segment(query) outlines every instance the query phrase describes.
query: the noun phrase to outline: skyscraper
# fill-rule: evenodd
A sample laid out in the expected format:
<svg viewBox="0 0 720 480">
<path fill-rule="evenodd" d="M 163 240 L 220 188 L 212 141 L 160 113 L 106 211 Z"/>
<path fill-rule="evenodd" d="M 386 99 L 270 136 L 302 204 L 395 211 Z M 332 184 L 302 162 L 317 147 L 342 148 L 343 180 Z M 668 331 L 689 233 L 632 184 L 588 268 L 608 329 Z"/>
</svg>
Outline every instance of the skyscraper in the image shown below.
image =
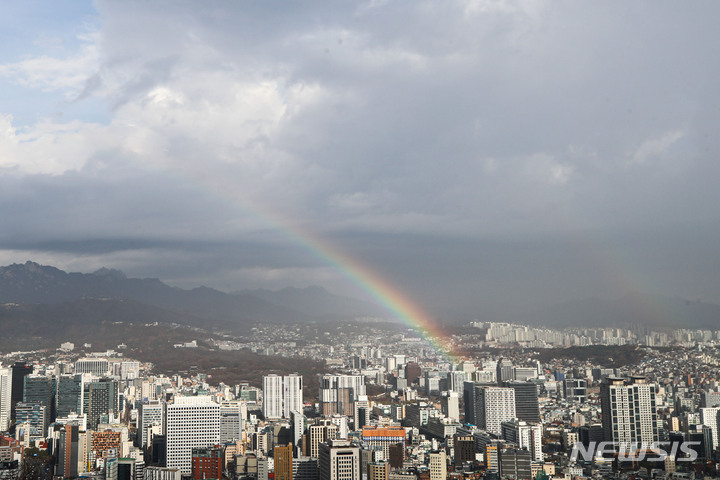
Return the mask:
<svg viewBox="0 0 720 480">
<path fill-rule="evenodd" d="M 283 377 L 283 418 L 290 418 L 290 413 L 293 411 L 303 411 L 303 385 L 302 376 L 297 374 L 292 374 Z"/>
<path fill-rule="evenodd" d="M 293 480 L 293 444 L 291 443 L 287 445 L 276 445 L 274 448 L 274 469 L 275 474 L 274 476 L 275 480 Z"/>
<path fill-rule="evenodd" d="M 24 362 L 17 362 L 11 367 L 12 373 L 11 400 L 11 414 L 12 418 L 15 418 L 15 405 L 23 400 L 24 386 L 24 377 L 32 373 L 34 368 Z"/>
<path fill-rule="evenodd" d="M 166 416 L 167 459 L 166 464 L 168 468 L 179 468 L 183 474 L 191 475 L 191 455 L 193 447 L 205 447 L 219 443 L 220 437 L 220 405 L 216 403 L 208 396 L 198 396 L 196 397 L 175 397 L 174 403 L 167 405 Z"/>
<path fill-rule="evenodd" d="M 56 415 L 59 417 L 66 417 L 71 413 L 83 414 L 83 399 L 84 385 L 82 379 L 82 375 L 78 374 L 76 375 L 60 375 L 56 380 Z"/>
<path fill-rule="evenodd" d="M 263 401 L 262 408 L 263 416 L 267 419 L 278 419 L 282 417 L 283 411 L 282 405 L 283 395 L 283 377 L 274 374 L 263 376 Z"/>
<path fill-rule="evenodd" d="M 151 439 L 149 435 L 150 429 L 154 427 L 161 436 L 165 433 L 163 428 L 164 422 L 163 422 L 165 406 L 157 400 L 140 403 L 138 410 L 138 429 L 137 436 L 139 447 L 143 449 L 151 445 Z"/>
<path fill-rule="evenodd" d="M 659 440 L 656 406 L 656 386 L 647 383 L 645 377 L 632 377 L 627 381 L 621 378 L 607 377 L 601 386 L 600 395 L 602 414 L 602 422 L 605 440 L 615 442 L 617 447 L 626 448 L 633 446 L 644 448 Z"/>
<path fill-rule="evenodd" d="M 515 392 L 514 388 L 489 387 L 483 387 L 478 392 L 479 397 L 476 403 L 476 415 L 478 427 L 499 436 L 501 433 L 501 423 L 506 420 L 512 420 L 516 417 Z"/>
<path fill-rule="evenodd" d="M 366 395 L 364 376 L 360 375 L 348 375 L 327 374 L 319 376 L 319 380 L 320 388 L 319 395 L 321 410 L 321 414 L 327 416 L 338 414 L 350 416 L 354 415 L 354 402 L 363 395 Z"/>
<path fill-rule="evenodd" d="M 263 377 L 263 414 L 266 419 L 270 419 L 289 418 L 292 411 L 303 411 L 303 398 L 302 389 L 303 387 L 302 376 L 297 374 L 293 374 L 286 376 L 280 376 L 272 374 Z"/>
<path fill-rule="evenodd" d="M 515 398 L 515 416 L 519 419 L 529 423 L 540 423 L 541 421 L 539 410 L 538 393 L 536 384 L 532 382 L 517 382 L 514 381 L 505 383 L 505 387 L 513 389 Z"/>
<path fill-rule="evenodd" d="M 11 390 L 12 386 L 12 373 L 10 368 L 0 368 L 0 433 L 8 430 L 10 426 L 12 399 L 12 394 Z"/>
</svg>

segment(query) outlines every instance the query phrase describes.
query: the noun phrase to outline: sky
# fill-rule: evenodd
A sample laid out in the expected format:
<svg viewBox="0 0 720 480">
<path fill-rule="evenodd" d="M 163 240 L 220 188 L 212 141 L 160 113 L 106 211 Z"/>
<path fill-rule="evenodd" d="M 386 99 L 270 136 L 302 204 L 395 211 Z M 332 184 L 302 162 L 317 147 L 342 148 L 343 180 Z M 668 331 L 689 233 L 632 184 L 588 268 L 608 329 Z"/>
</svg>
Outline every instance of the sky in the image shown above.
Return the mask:
<svg viewBox="0 0 720 480">
<path fill-rule="evenodd" d="M 245 289 L 322 286 L 337 294 L 367 296 L 348 273 L 348 264 L 361 265 L 428 311 L 492 317 L 495 312 L 523 311 L 585 298 L 616 298 L 633 291 L 718 302 L 720 223 L 717 181 L 720 177 L 719 14 L 718 2 L 610 1 L 605 2 L 480 0 L 367 2 L 80 1 L 0 1 L 0 265 L 32 261 L 87 273 L 104 266 L 120 269 L 131 277 L 155 277 L 183 289 L 205 284 L 229 292 Z"/>
</svg>

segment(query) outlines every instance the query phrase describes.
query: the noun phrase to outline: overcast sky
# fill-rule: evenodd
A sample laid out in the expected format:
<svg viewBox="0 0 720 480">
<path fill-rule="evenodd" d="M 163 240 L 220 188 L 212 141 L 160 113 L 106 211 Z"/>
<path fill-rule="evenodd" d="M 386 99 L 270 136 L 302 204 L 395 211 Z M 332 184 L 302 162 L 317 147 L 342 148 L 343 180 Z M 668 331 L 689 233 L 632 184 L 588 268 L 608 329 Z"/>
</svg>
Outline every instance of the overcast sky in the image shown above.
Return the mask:
<svg viewBox="0 0 720 480">
<path fill-rule="evenodd" d="M 720 303 L 720 193 L 720 95 L 720 5 L 716 2 L 412 1 L 403 2 L 49 1 L 0 2 L 0 264 L 32 260 L 73 271 L 90 272 L 102 266 L 123 269 L 129 276 L 154 277 L 185 288 L 203 284 L 225 290 L 320 285 L 340 294 L 363 294 L 333 265 L 302 242 L 321 241 L 374 271 L 428 310 L 487 311 L 528 308 L 590 297 L 612 298 L 635 290 Z"/>
</svg>

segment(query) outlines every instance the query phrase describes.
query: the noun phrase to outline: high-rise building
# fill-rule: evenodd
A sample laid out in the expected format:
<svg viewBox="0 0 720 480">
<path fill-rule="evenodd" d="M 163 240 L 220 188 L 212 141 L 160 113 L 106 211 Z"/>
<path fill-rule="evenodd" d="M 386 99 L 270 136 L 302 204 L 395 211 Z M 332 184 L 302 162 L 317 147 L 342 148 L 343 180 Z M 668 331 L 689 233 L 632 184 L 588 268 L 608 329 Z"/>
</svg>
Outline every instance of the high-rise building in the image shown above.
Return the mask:
<svg viewBox="0 0 720 480">
<path fill-rule="evenodd" d="M 57 455 L 56 456 L 57 460 L 55 468 L 55 476 L 66 478 L 73 478 L 77 477 L 79 472 L 80 446 L 79 430 L 77 426 L 68 424 L 63 426 L 60 432 Z"/>
<path fill-rule="evenodd" d="M 460 417 L 459 402 L 459 396 L 457 392 L 453 391 L 449 391 L 441 397 L 441 407 L 443 415 L 447 418 L 453 421 L 459 421 Z"/>
<path fill-rule="evenodd" d="M 465 422 L 472 425 L 479 426 L 481 414 L 480 413 L 480 403 L 481 391 L 488 386 L 494 386 L 495 384 L 484 383 L 469 381 L 463 383 L 463 395 L 465 412 Z"/>
<path fill-rule="evenodd" d="M 713 450 L 717 449 L 720 445 L 720 407 L 710 407 L 706 408 L 700 408 L 702 425 L 707 426 L 711 432 L 711 445 Z"/>
<path fill-rule="evenodd" d="M 292 433 L 292 442 L 296 451 L 296 457 L 301 456 L 302 443 L 306 430 L 307 424 L 307 420 L 303 413 L 298 411 L 294 411 L 290 413 Z"/>
<path fill-rule="evenodd" d="M 210 396 L 198 396 L 194 397 L 175 397 L 173 403 L 166 406 L 166 431 L 167 453 L 166 466 L 170 468 L 179 468 L 183 474 L 191 475 L 191 458 L 192 448 L 218 444 L 220 439 L 220 405 L 212 401 Z"/>
<path fill-rule="evenodd" d="M 541 423 L 539 408 L 538 394 L 537 385 L 532 382 L 513 382 L 505 382 L 505 388 L 510 388 L 514 390 L 515 404 L 515 416 L 519 419 L 529 423 Z"/>
<path fill-rule="evenodd" d="M 291 443 L 286 445 L 276 445 L 274 448 L 273 458 L 274 456 L 274 476 L 275 480 L 293 480 L 293 444 Z"/>
<path fill-rule="evenodd" d="M 544 459 L 542 449 L 542 426 L 539 424 L 532 424 L 516 419 L 502 422 L 502 438 L 517 445 L 519 448 L 528 450 L 531 454 L 533 461 L 541 462 Z"/>
<path fill-rule="evenodd" d="M 295 374 L 284 376 L 272 374 L 263 377 L 263 414 L 266 419 L 270 419 L 289 418 L 292 411 L 303 411 L 302 376 Z"/>
<path fill-rule="evenodd" d="M 12 373 L 10 368 L 0 368 L 0 432 L 4 432 L 9 429 L 11 420 L 12 402 Z"/>
<path fill-rule="evenodd" d="M 15 405 L 23 400 L 24 386 L 24 377 L 32 373 L 33 373 L 33 367 L 23 362 L 16 362 L 11 368 L 12 374 L 11 397 L 11 415 L 14 420 L 15 416 Z"/>
<path fill-rule="evenodd" d="M 86 403 L 85 413 L 88 415 L 88 428 L 95 429 L 99 423 L 107 423 L 110 415 L 118 412 L 118 393 L 117 382 L 108 378 L 104 378 L 87 384 L 85 393 Z"/>
<path fill-rule="evenodd" d="M 192 462 L 192 476 L 193 480 L 221 480 L 222 476 L 224 455 L 223 449 L 218 446 L 210 447 L 194 447 L 191 449 L 192 455 L 191 464 Z"/>
<path fill-rule="evenodd" d="M 308 426 L 309 455 L 313 458 L 318 458 L 319 454 L 319 448 L 320 444 L 329 440 L 338 438 L 338 427 L 329 420 L 318 420 L 316 423 Z"/>
<path fill-rule="evenodd" d="M 429 457 L 429 462 L 430 480 L 445 480 L 447 476 L 447 456 L 444 450 L 441 450 L 436 452 L 430 452 Z"/>
<path fill-rule="evenodd" d="M 370 403 L 368 399 L 367 395 L 361 395 L 355 402 L 354 406 L 353 425 L 354 430 L 362 430 L 363 427 L 369 424 L 370 418 Z"/>
<path fill-rule="evenodd" d="M 56 413 L 57 417 L 66 417 L 72 413 L 83 414 L 83 401 L 84 385 L 82 379 L 82 375 L 79 374 L 75 375 L 61 375 L 56 378 Z"/>
<path fill-rule="evenodd" d="M 54 406 L 55 396 L 54 379 L 45 375 L 31 374 L 24 377 L 23 394 L 23 403 L 27 404 L 32 403 L 37 403 L 46 407 L 46 412 L 50 422 L 54 420 Z"/>
<path fill-rule="evenodd" d="M 16 406 L 16 424 L 25 428 L 29 428 L 30 438 L 41 438 L 45 437 L 49 421 L 49 411 L 48 407 L 40 403 L 35 402 L 29 403 L 19 402 Z"/>
<path fill-rule="evenodd" d="M 360 480 L 360 448 L 352 445 L 348 440 L 330 440 L 327 442 L 320 444 L 318 462 L 319 480 Z"/>
<path fill-rule="evenodd" d="M 502 386 L 504 382 L 513 380 L 513 365 L 511 360 L 503 358 L 500 358 L 497 363 L 496 370 L 496 379 L 498 386 Z"/>
<path fill-rule="evenodd" d="M 614 442 L 617 448 L 629 448 L 635 446 L 643 449 L 660 440 L 659 436 L 656 407 L 656 386 L 648 383 L 644 377 L 632 377 L 627 381 L 621 378 L 611 377 L 606 377 L 601 386 L 600 393 L 602 416 L 602 422 L 605 440 Z"/>
<path fill-rule="evenodd" d="M 304 407 L 303 400 L 303 385 L 302 376 L 297 374 L 292 374 L 283 377 L 283 418 L 290 418 L 290 412 L 294 411 L 298 411 L 302 412 Z"/>
<path fill-rule="evenodd" d="M 515 390 L 511 388 L 493 387 L 485 387 L 480 389 L 476 392 L 478 397 L 475 403 L 477 426 L 496 435 L 501 435 L 501 422 L 516 418 Z"/>
<path fill-rule="evenodd" d="M 242 439 L 242 434 L 244 422 L 247 417 L 247 406 L 246 402 L 232 401 L 222 402 L 220 408 L 220 439 L 221 443 L 233 442 Z"/>
<path fill-rule="evenodd" d="M 157 431 L 159 435 L 164 435 L 164 411 L 165 407 L 163 403 L 157 400 L 140 403 L 138 410 L 138 430 L 137 434 L 138 446 L 143 449 L 151 445 L 152 438 L 149 432 Z"/>
<path fill-rule="evenodd" d="M 263 399 L 262 408 L 263 416 L 267 419 L 281 419 L 283 412 L 282 404 L 283 398 L 283 387 L 282 376 L 272 374 L 263 377 Z"/>
<path fill-rule="evenodd" d="M 366 389 L 363 375 L 347 375 L 325 374 L 319 376 L 319 383 L 320 385 L 319 394 L 321 414 L 325 416 L 329 416 L 338 414 L 342 415 L 351 416 L 354 414 L 354 402 L 363 395 L 366 395 Z"/>
</svg>

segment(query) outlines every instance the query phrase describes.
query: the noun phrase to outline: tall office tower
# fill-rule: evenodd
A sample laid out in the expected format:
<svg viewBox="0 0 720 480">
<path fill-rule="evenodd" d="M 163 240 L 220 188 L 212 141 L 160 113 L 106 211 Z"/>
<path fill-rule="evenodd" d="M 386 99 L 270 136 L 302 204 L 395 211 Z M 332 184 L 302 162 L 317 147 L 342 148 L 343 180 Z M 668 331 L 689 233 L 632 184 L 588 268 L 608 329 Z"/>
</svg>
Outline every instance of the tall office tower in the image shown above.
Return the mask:
<svg viewBox="0 0 720 480">
<path fill-rule="evenodd" d="M 709 427 L 711 431 L 711 439 L 712 450 L 717 449 L 720 445 L 720 431 L 718 430 L 720 426 L 720 407 L 710 407 L 706 408 L 700 408 L 702 425 Z"/>
<path fill-rule="evenodd" d="M 118 412 L 118 390 L 116 382 L 108 378 L 104 378 L 87 384 L 85 392 L 86 406 L 84 411 L 88 416 L 88 427 L 91 429 L 96 429 L 99 423 L 108 422 L 109 415 Z"/>
<path fill-rule="evenodd" d="M 496 379 L 499 386 L 501 386 L 504 382 L 513 380 L 513 367 L 512 362 L 508 359 L 500 358 L 497 363 L 496 372 Z"/>
<path fill-rule="evenodd" d="M 17 362 L 11 367 L 12 373 L 11 400 L 11 417 L 15 419 L 15 405 L 23 400 L 24 386 L 24 377 L 32 373 L 33 373 L 33 367 L 23 362 Z"/>
<path fill-rule="evenodd" d="M 367 395 L 360 395 L 358 399 L 356 400 L 354 405 L 353 426 L 354 430 L 362 430 L 363 427 L 369 424 L 370 420 L 370 403 L 368 399 Z"/>
<path fill-rule="evenodd" d="M 290 412 L 294 411 L 298 411 L 302 412 L 304 407 L 303 400 L 303 387 L 302 376 L 297 374 L 293 374 L 283 377 L 283 418 L 290 418 Z"/>
<path fill-rule="evenodd" d="M 563 397 L 569 402 L 585 403 L 587 400 L 587 381 L 583 379 L 567 378 L 563 382 Z"/>
<path fill-rule="evenodd" d="M 8 430 L 10 426 L 11 416 L 12 394 L 11 390 L 12 386 L 12 373 L 10 368 L 0 368 L 0 432 L 4 432 Z"/>
<path fill-rule="evenodd" d="M 150 432 L 155 431 L 159 431 L 160 436 L 165 434 L 163 427 L 164 425 L 163 419 L 165 407 L 162 402 L 155 400 L 146 402 L 140 403 L 138 409 L 137 434 L 138 446 L 143 449 L 152 445 Z"/>
<path fill-rule="evenodd" d="M 49 423 L 49 408 L 41 403 L 29 403 L 19 402 L 16 406 L 16 423 L 19 427 L 21 425 L 29 429 L 30 438 L 40 438 L 45 437 Z"/>
<path fill-rule="evenodd" d="M 224 460 L 224 453 L 222 448 L 217 447 L 192 447 L 191 452 L 192 476 L 193 480 L 204 480 L 209 479 L 222 480 L 222 476 Z"/>
<path fill-rule="evenodd" d="M 483 387 L 478 392 L 478 399 L 476 403 L 476 415 L 478 427 L 499 436 L 501 433 L 501 422 L 516 418 L 515 390 L 511 388 L 491 387 Z"/>
<path fill-rule="evenodd" d="M 475 441 L 473 435 L 465 435 L 457 434 L 453 436 L 453 447 L 454 465 L 459 466 L 466 462 L 471 462 L 475 461 Z"/>
<path fill-rule="evenodd" d="M 436 452 L 430 452 L 429 457 L 429 462 L 430 480 L 445 480 L 447 476 L 447 457 L 444 449 Z"/>
<path fill-rule="evenodd" d="M 531 382 L 506 382 L 504 387 L 513 389 L 515 393 L 515 416 L 519 419 L 531 423 L 541 423 L 539 408 L 537 385 Z"/>
<path fill-rule="evenodd" d="M 320 420 L 313 424 L 308 426 L 309 453 L 312 458 L 318 458 L 319 454 L 319 448 L 320 444 L 329 440 L 337 438 L 338 432 L 338 427 L 329 420 Z"/>
<path fill-rule="evenodd" d="M 293 444 L 291 443 L 284 446 L 278 445 L 274 447 L 274 476 L 275 480 L 293 480 Z"/>
<path fill-rule="evenodd" d="M 85 359 L 80 359 L 75 362 L 75 374 L 80 374 L 87 373 L 99 377 L 107 376 L 109 372 L 109 363 L 107 359 L 93 358 L 83 358 Z"/>
<path fill-rule="evenodd" d="M 66 478 L 74 478 L 78 476 L 79 471 L 78 467 L 80 458 L 79 431 L 78 426 L 69 424 L 62 427 L 60 434 L 58 450 L 56 453 L 57 462 L 55 468 L 55 476 Z"/>
<path fill-rule="evenodd" d="M 502 438 L 515 444 L 522 449 L 528 450 L 531 454 L 533 461 L 543 461 L 542 442 L 542 426 L 538 424 L 532 424 L 516 419 L 502 422 Z"/>
<path fill-rule="evenodd" d="M 480 409 L 480 403 L 481 393 L 483 389 L 489 386 L 494 386 L 494 383 L 492 384 L 467 381 L 464 384 L 463 394 L 465 411 L 465 422 L 472 425 L 479 426 L 481 416 Z"/>
<path fill-rule="evenodd" d="M 43 375 L 31 374 L 24 377 L 23 394 L 23 403 L 27 404 L 32 403 L 37 403 L 45 406 L 47 415 L 50 422 L 54 421 L 54 404 L 55 398 L 54 379 Z"/>
<path fill-rule="evenodd" d="M 706 408 L 715 407 L 720 406 L 720 392 L 710 391 L 706 390 L 701 393 L 701 407 Z"/>
<path fill-rule="evenodd" d="M 605 440 L 615 442 L 616 448 L 629 448 L 633 446 L 644 448 L 659 440 L 656 406 L 656 395 L 657 387 L 648 383 L 644 377 L 632 377 L 628 381 L 614 377 L 606 377 L 601 385 L 600 394 L 603 427 Z"/>
<path fill-rule="evenodd" d="M 265 419 L 280 419 L 283 413 L 283 409 L 282 405 L 283 401 L 283 377 L 274 374 L 263 376 L 263 398 L 262 411 Z"/>
<path fill-rule="evenodd" d="M 367 480 L 389 480 L 389 475 L 390 469 L 388 461 L 376 461 L 368 463 L 368 469 Z"/>
<path fill-rule="evenodd" d="M 328 440 L 328 442 L 320 444 L 318 462 L 319 480 L 360 480 L 360 449 L 356 446 L 352 446 L 350 442 L 346 440 Z"/>
<path fill-rule="evenodd" d="M 247 403 L 238 401 L 230 401 L 226 402 L 222 402 L 220 408 L 220 439 L 221 443 L 232 442 L 242 439 L 242 434 L 244 422 L 247 416 Z"/>
<path fill-rule="evenodd" d="M 443 415 L 447 418 L 453 421 L 459 421 L 460 417 L 459 402 L 459 394 L 454 391 L 448 391 L 447 394 L 441 397 L 441 407 Z"/>
<path fill-rule="evenodd" d="M 167 451 L 166 466 L 170 468 L 179 468 L 183 474 L 191 475 L 191 455 L 193 447 L 205 447 L 219 443 L 220 437 L 220 405 L 212 401 L 210 396 L 197 396 L 195 397 L 175 397 L 174 402 L 166 406 L 166 433 Z"/>
<path fill-rule="evenodd" d="M 362 395 L 366 395 L 366 390 L 363 375 L 347 375 L 325 374 L 319 376 L 319 382 L 320 386 L 319 395 L 321 410 L 321 415 L 328 416 L 339 414 L 349 416 L 353 416 L 354 402 Z"/>
<path fill-rule="evenodd" d="M 306 432 L 307 420 L 303 413 L 298 411 L 294 411 L 290 413 L 291 426 L 292 430 L 292 442 L 296 451 L 296 457 L 299 457 L 302 447 L 302 440 L 305 433 Z"/>
<path fill-rule="evenodd" d="M 57 417 L 67 417 L 72 413 L 83 414 L 83 401 L 84 385 L 82 379 L 82 375 L 61 375 L 56 378 L 56 413 Z"/>
<path fill-rule="evenodd" d="M 402 444 L 403 456 L 406 444 L 406 433 L 404 427 L 367 427 L 363 428 L 362 433 L 363 446 L 366 448 L 380 447 L 383 451 L 383 458 L 390 459 L 390 447 L 398 444 Z"/>
</svg>

